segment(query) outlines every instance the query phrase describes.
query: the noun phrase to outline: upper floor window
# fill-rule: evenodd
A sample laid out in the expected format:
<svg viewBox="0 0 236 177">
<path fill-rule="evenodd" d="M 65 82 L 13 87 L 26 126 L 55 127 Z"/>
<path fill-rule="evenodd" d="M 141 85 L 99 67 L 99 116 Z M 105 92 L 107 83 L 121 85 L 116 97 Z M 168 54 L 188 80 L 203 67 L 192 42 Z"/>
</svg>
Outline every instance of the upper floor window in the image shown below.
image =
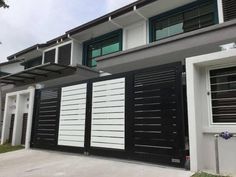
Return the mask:
<svg viewBox="0 0 236 177">
<path fill-rule="evenodd" d="M 236 19 L 236 1 L 234 0 L 222 0 L 223 8 L 224 17 L 224 21 L 229 21 L 235 19 Z"/>
<path fill-rule="evenodd" d="M 25 69 L 31 68 L 42 64 L 42 57 L 41 56 L 30 60 L 23 63 L 21 64 L 24 65 Z"/>
<path fill-rule="evenodd" d="M 44 52 L 44 63 L 57 63 L 63 65 L 70 65 L 71 61 L 71 53 L 72 49 L 71 51 L 72 46 L 70 42 L 69 44 L 66 44 L 61 46 L 57 46 L 54 48 L 50 50 Z"/>
<path fill-rule="evenodd" d="M 2 77 L 10 74 L 5 72 L 0 71 L 0 77 Z"/>
<path fill-rule="evenodd" d="M 59 47 L 58 52 L 58 64 L 66 65 L 70 65 L 71 57 L 71 44 L 69 44 Z"/>
<path fill-rule="evenodd" d="M 51 49 L 53 50 L 46 51 L 44 54 L 44 63 L 55 63 L 56 49 Z"/>
<path fill-rule="evenodd" d="M 215 0 L 209 0 L 211 1 L 206 1 L 196 2 L 163 14 L 157 16 L 150 19 L 150 38 L 151 42 L 160 40 L 168 37 L 187 32 L 195 30 L 209 26 L 218 23 L 218 20 L 217 5 Z"/>
<path fill-rule="evenodd" d="M 122 31 L 120 30 L 113 32 L 99 37 L 91 40 L 84 43 L 84 64 L 90 67 L 96 67 L 97 63 L 96 62 L 96 58 L 102 56 L 117 52 L 122 50 Z"/>
</svg>

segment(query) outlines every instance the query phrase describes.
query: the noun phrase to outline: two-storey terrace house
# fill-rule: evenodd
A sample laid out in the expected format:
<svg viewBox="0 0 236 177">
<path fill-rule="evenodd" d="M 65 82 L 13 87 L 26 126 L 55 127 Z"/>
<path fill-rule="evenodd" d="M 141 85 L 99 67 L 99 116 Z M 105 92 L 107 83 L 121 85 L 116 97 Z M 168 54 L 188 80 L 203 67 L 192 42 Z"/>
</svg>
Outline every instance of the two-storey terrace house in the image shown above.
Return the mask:
<svg viewBox="0 0 236 177">
<path fill-rule="evenodd" d="M 190 150 L 191 171 L 201 170 L 216 171 L 218 165 L 223 172 L 236 173 L 235 164 L 236 154 L 234 150 L 236 146 L 234 139 L 226 141 L 219 139 L 218 153 L 215 152 L 215 135 L 223 131 L 229 131 L 236 134 L 235 103 L 236 98 L 235 89 L 235 73 L 236 53 L 233 44 L 236 40 L 236 0 L 177 0 L 173 1 L 159 0 L 140 0 L 71 30 L 60 36 L 43 44 L 38 44 L 10 56 L 7 63 L 0 64 L 0 72 L 9 74 L 0 78 L 2 86 L 1 93 L 2 110 L 4 109 L 1 143 L 9 141 L 14 145 L 19 144 L 35 147 L 88 153 L 99 155 L 112 156 L 143 160 L 182 167 Z M 215 154 L 219 155 L 221 165 L 217 164 Z"/>
</svg>

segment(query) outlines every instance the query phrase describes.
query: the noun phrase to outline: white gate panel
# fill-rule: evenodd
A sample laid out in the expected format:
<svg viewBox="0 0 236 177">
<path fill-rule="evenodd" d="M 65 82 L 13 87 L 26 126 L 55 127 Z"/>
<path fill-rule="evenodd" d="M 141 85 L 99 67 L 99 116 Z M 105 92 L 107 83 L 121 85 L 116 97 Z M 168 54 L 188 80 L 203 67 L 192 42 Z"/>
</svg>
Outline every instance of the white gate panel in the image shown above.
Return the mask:
<svg viewBox="0 0 236 177">
<path fill-rule="evenodd" d="M 59 128 L 58 141 L 58 145 L 68 146 L 79 147 L 84 147 L 85 122 L 86 110 L 87 85 L 86 83 L 84 84 L 80 84 L 62 88 L 61 99 L 60 119 Z"/>
<path fill-rule="evenodd" d="M 125 78 L 120 78 L 118 79 L 114 79 L 105 81 L 101 81 L 93 83 L 92 104 L 92 116 L 91 137 L 91 147 L 109 148 L 114 149 L 120 149 L 125 150 Z"/>
</svg>

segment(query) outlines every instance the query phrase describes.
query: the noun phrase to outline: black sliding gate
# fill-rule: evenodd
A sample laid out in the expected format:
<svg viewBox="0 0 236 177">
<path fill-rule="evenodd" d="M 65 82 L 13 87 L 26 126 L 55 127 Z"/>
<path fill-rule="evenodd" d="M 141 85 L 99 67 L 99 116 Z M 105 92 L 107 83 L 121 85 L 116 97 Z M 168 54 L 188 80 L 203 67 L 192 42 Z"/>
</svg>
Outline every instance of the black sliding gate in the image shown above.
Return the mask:
<svg viewBox="0 0 236 177">
<path fill-rule="evenodd" d="M 114 75 L 104 77 L 66 85 L 71 86 L 78 84 L 87 84 L 86 109 L 86 115 L 84 138 L 84 147 L 69 147 L 64 149 L 74 148 L 74 152 L 87 152 L 91 154 L 109 156 L 114 156 L 124 158 L 146 161 L 180 167 L 183 167 L 185 162 L 185 134 L 183 106 L 182 79 L 182 66 L 180 62 L 171 64 Z M 45 148 L 62 150 L 58 143 L 58 135 L 60 114 L 61 90 L 64 86 L 60 87 L 40 90 L 37 91 L 35 105 L 34 124 L 32 134 L 32 146 L 38 148 Z M 95 83 L 102 81 L 106 82 L 117 78 L 120 83 L 119 78 L 125 79 L 124 96 L 124 138 L 120 127 L 119 117 L 112 119 L 109 124 L 109 117 L 101 119 L 101 111 L 93 120 L 94 112 L 101 103 L 94 103 L 93 95 L 97 89 L 96 95 L 103 92 L 99 87 L 103 88 L 102 84 L 98 84 L 94 91 Z M 95 99 L 99 100 L 107 98 L 112 99 L 116 99 L 116 90 L 119 92 L 118 97 L 122 90 L 118 86 L 116 82 L 111 91 L 107 91 L 110 96 L 102 96 Z M 102 127 L 109 129 L 112 125 L 117 129 L 110 133 L 106 130 L 109 135 L 102 134 Z M 113 113 L 123 106 L 118 106 L 123 102 L 119 101 L 112 103 L 114 107 Z M 106 145 L 99 142 L 103 140 L 110 141 Z M 123 148 L 120 136 L 124 139 L 124 148 Z M 114 126 L 113 122 L 118 122 L 119 126 Z M 115 144 L 117 148 L 112 148 L 111 144 Z M 106 106 L 100 109 L 107 111 Z M 101 144 L 103 144 L 99 147 L 92 147 Z M 109 136 L 117 136 L 113 139 Z M 111 110 L 108 115 L 112 115 Z M 103 100 L 105 105 L 106 101 Z"/>
</svg>

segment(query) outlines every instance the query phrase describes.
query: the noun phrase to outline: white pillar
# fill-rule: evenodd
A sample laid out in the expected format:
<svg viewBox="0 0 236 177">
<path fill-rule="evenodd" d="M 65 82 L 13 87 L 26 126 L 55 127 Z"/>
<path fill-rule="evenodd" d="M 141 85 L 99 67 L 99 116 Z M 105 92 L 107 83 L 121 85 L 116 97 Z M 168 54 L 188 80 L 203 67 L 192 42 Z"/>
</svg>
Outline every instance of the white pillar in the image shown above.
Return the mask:
<svg viewBox="0 0 236 177">
<path fill-rule="evenodd" d="M 33 115 L 34 105 L 35 89 L 30 89 L 29 92 L 30 90 L 29 95 L 29 104 L 28 113 L 27 126 L 26 135 L 25 148 L 28 149 L 30 148 L 31 135 Z"/>
<path fill-rule="evenodd" d="M 223 6 L 222 0 L 217 0 L 218 12 L 219 23 L 224 23 L 224 19 Z"/>
<path fill-rule="evenodd" d="M 195 69 L 192 63 L 190 62 L 186 62 L 186 68 L 187 92 L 188 110 L 188 122 L 189 132 L 190 156 L 190 170 L 194 172 L 197 171 L 198 171 L 198 156 L 197 143 L 197 139 L 196 130 L 197 132 L 196 124 L 195 105 L 195 96 L 194 77 L 194 69 Z"/>
<path fill-rule="evenodd" d="M 4 113 L 3 124 L 2 131 L 1 140 L 1 144 L 4 144 L 7 140 L 9 136 L 10 120 L 9 111 L 10 113 L 10 106 L 9 108 L 10 102 L 9 104 L 10 100 L 8 95 L 6 95 L 5 106 Z"/>
<path fill-rule="evenodd" d="M 13 132 L 12 143 L 13 146 L 20 145 L 21 143 L 22 128 L 23 118 L 23 105 L 24 105 L 22 97 L 19 93 L 17 93 L 16 104 L 16 110 L 14 124 Z"/>
<path fill-rule="evenodd" d="M 2 121 L 3 120 L 2 113 L 2 91 L 1 80 L 0 83 L 0 122 Z M 1 128 L 0 126 L 0 134 L 2 130 L 2 126 Z M 0 124 L 1 127 L 1 124 L 1 123 Z M 0 138 L 1 138 L 1 137 L 0 136 Z"/>
</svg>

